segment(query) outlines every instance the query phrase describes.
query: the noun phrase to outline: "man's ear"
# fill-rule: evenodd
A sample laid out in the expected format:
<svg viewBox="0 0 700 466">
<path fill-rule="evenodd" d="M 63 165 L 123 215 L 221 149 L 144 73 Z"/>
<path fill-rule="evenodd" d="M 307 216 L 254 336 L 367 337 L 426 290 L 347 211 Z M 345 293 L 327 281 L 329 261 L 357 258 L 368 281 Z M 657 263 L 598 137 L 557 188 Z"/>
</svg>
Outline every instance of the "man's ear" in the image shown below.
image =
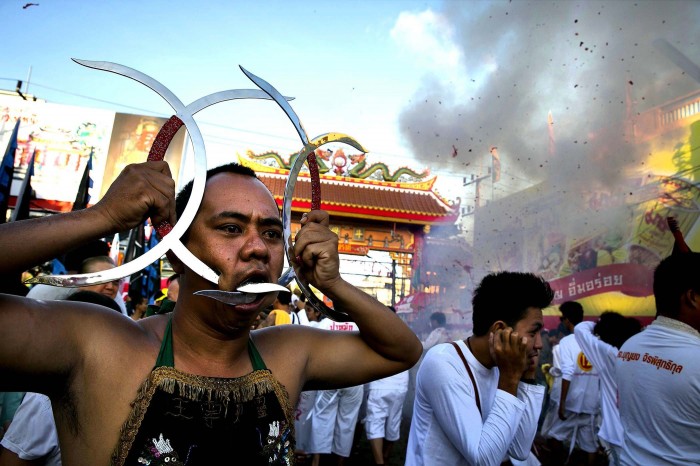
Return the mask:
<svg viewBox="0 0 700 466">
<path fill-rule="evenodd" d="M 687 304 L 689 306 L 696 310 L 700 310 L 700 296 L 697 292 L 692 289 L 690 289 L 685 292 L 683 297 Z"/>
<path fill-rule="evenodd" d="M 501 331 L 507 328 L 509 326 L 503 321 L 499 321 L 501 320 L 495 322 L 491 325 L 489 329 L 489 333 L 494 333 L 497 331 Z"/>
<path fill-rule="evenodd" d="M 184 263 L 170 250 L 166 251 L 166 256 L 172 267 L 173 271 L 179 274 L 183 274 L 185 270 Z"/>
</svg>

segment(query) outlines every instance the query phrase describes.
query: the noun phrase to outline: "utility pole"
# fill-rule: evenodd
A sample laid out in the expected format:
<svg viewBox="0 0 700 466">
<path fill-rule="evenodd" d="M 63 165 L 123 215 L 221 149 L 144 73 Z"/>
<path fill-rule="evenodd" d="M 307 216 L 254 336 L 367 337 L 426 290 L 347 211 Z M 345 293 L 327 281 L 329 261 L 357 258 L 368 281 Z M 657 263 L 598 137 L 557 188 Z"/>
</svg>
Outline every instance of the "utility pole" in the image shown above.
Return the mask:
<svg viewBox="0 0 700 466">
<path fill-rule="evenodd" d="M 396 268 L 397 262 L 395 258 L 392 258 L 392 285 L 391 289 L 392 291 L 392 295 L 391 299 L 392 307 L 395 306 L 396 302 Z"/>
<path fill-rule="evenodd" d="M 463 218 L 475 214 L 481 204 L 481 182 L 490 178 L 492 178 L 493 160 L 490 168 L 489 166 L 485 175 L 478 176 L 475 174 L 471 174 L 470 177 L 463 177 L 463 188 L 471 185 L 475 185 L 474 206 L 460 206 L 460 213 Z M 471 231 L 470 235 L 473 234 L 473 229 L 467 229 L 463 219 L 460 222 L 460 229 L 464 232 Z M 470 240 L 465 234 L 465 238 L 469 241 Z"/>
<path fill-rule="evenodd" d="M 487 174 L 482 176 L 478 177 L 473 173 L 469 179 L 467 177 L 463 177 L 463 187 L 466 187 L 472 184 L 475 184 L 475 202 L 473 210 L 470 209 L 467 213 L 463 211 L 463 215 L 470 215 L 476 212 L 476 211 L 480 206 L 480 183 L 485 180 L 491 177 L 491 168 L 489 168 Z"/>
</svg>

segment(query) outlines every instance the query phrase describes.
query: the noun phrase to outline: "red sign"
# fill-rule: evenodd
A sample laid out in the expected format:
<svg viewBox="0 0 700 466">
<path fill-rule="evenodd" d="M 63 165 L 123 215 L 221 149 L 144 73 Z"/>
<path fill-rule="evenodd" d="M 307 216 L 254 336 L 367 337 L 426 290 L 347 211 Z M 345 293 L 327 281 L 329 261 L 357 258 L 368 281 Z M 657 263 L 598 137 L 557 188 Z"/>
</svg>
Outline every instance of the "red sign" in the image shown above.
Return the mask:
<svg viewBox="0 0 700 466">
<path fill-rule="evenodd" d="M 598 267 L 580 272 L 558 279 L 549 282 L 555 293 L 553 304 L 559 304 L 566 301 L 574 300 L 607 292 L 614 291 L 620 292 L 629 296 L 642 297 L 653 294 L 653 271 L 645 266 L 638 264 L 621 263 Z"/>
</svg>

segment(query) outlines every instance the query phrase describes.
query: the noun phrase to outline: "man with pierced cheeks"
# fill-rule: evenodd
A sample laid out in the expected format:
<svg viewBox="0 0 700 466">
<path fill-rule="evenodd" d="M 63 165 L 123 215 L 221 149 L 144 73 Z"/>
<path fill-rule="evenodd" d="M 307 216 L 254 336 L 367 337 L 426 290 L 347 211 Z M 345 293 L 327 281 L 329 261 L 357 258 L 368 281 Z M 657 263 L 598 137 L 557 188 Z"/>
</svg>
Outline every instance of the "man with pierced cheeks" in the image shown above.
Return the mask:
<svg viewBox="0 0 700 466">
<path fill-rule="evenodd" d="M 524 461 L 528 456 L 536 433 L 545 387 L 535 383 L 535 371 L 542 344 L 540 333 L 543 324 L 542 309 L 550 305 L 554 295 L 548 283 L 541 278 L 530 273 L 500 272 L 486 276 L 475 290 L 473 298 L 473 336 L 461 341 L 439 344 L 428 351 L 417 373 L 414 407 L 406 459 L 406 466 L 443 465 L 499 465 L 513 458 Z"/>
<path fill-rule="evenodd" d="M 338 238 L 329 229 L 328 213 L 314 210 L 303 217 L 292 251 L 296 273 L 333 300 L 336 309 L 348 313 L 362 332 L 331 332 L 303 326 L 282 326 L 249 331 L 259 311 L 272 304 L 276 293 L 261 294 L 252 304 L 228 305 L 192 293 L 218 287 L 196 274 L 170 252 L 168 256 L 175 271 L 181 274 L 179 297 L 173 313 L 133 321 L 86 303 L 45 301 L 0 295 L 0 390 L 26 390 L 47 394 L 52 401 L 65 465 L 221 464 L 225 460 L 247 465 L 292 464 L 294 451 L 293 408 L 302 390 L 337 388 L 361 384 L 407 370 L 421 355 L 421 343 L 400 319 L 382 304 L 343 280 L 339 273 Z M 278 208 L 271 193 L 250 169 L 233 164 L 210 170 L 201 206 L 183 241 L 190 251 L 220 275 L 219 289 L 231 291 L 248 282 L 277 282 L 283 268 L 284 240 Z M 0 225 L 0 272 L 25 270 L 83 242 L 131 229 L 149 216 L 155 225 L 164 220 L 176 223 L 175 185 L 166 162 L 149 162 L 127 166 L 98 204 L 85 210 Z M 190 194 L 185 189 L 178 202 L 181 213 Z"/>
</svg>

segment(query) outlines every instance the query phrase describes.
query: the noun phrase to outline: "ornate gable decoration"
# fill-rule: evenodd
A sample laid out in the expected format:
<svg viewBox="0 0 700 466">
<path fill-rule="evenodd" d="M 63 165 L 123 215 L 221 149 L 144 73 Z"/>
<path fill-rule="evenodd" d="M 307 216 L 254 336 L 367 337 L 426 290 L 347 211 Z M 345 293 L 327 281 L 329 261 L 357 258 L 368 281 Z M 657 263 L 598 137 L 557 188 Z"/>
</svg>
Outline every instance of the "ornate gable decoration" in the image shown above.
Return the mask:
<svg viewBox="0 0 700 466">
<path fill-rule="evenodd" d="M 319 173 L 324 175 L 391 182 L 413 183 L 422 181 L 430 175 L 429 168 L 419 172 L 407 167 L 402 167 L 392 173 L 386 164 L 381 162 L 368 164 L 366 152 L 347 156 L 341 147 L 334 150 L 319 148 L 315 152 L 319 168 Z M 258 154 L 248 150 L 246 154 L 247 159 L 254 163 L 250 166 L 257 171 L 266 171 L 260 168 L 265 167 L 289 171 L 299 154 L 293 154 L 287 158 L 280 156 L 277 152 L 271 151 Z M 305 166 L 302 170 L 309 171 Z"/>
</svg>

